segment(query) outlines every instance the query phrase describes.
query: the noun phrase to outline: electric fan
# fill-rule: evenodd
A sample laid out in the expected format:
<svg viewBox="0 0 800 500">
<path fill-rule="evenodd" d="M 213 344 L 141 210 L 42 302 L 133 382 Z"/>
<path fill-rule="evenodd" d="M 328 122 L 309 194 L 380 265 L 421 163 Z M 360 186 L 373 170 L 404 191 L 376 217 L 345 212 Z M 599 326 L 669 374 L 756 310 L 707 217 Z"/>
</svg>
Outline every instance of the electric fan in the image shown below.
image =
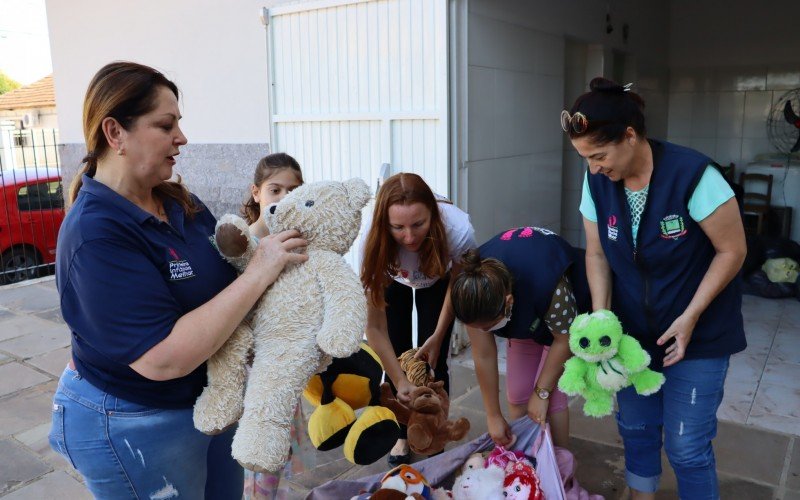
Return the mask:
<svg viewBox="0 0 800 500">
<path fill-rule="evenodd" d="M 779 152 L 789 157 L 794 153 L 800 151 L 800 87 L 789 91 L 782 96 L 777 102 L 771 111 L 767 121 L 767 132 L 769 140 L 773 147 Z"/>
</svg>

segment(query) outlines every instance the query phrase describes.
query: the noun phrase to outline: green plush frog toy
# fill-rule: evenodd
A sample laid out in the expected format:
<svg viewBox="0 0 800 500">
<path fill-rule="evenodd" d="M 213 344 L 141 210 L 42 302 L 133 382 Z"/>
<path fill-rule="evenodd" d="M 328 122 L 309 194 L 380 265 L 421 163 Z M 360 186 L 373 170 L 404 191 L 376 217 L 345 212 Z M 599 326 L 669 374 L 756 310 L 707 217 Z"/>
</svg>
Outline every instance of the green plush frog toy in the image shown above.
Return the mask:
<svg viewBox="0 0 800 500">
<path fill-rule="evenodd" d="M 632 384 L 639 395 L 649 395 L 658 391 L 665 381 L 664 375 L 648 368 L 651 358 L 635 338 L 623 333 L 622 325 L 614 314 L 607 310 L 598 310 L 591 314 L 580 314 L 571 325 L 569 345 L 574 356 L 565 363 L 565 370 L 558 383 L 559 390 L 571 396 L 580 394 L 585 400 L 583 410 L 586 415 L 599 418 L 611 414 L 613 409 L 613 395 L 618 391 Z"/>
</svg>

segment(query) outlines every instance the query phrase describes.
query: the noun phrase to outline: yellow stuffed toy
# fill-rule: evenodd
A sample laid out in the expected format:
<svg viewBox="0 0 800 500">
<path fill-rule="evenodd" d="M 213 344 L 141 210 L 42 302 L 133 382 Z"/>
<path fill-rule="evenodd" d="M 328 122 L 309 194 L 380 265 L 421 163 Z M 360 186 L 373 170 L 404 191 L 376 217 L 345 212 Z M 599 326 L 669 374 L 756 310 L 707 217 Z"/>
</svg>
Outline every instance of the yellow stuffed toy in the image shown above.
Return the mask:
<svg viewBox="0 0 800 500">
<path fill-rule="evenodd" d="M 309 419 L 308 432 L 313 445 L 321 451 L 328 451 L 344 444 L 344 454 L 347 460 L 354 464 L 363 465 L 371 464 L 388 453 L 399 437 L 400 430 L 394 412 L 380 405 L 380 385 L 383 369 L 377 354 L 363 341 L 358 351 L 347 358 L 335 358 L 325 371 L 312 377 L 303 393 L 307 401 L 316 407 Z M 366 409 L 357 417 L 354 411 L 362 408 Z"/>
</svg>

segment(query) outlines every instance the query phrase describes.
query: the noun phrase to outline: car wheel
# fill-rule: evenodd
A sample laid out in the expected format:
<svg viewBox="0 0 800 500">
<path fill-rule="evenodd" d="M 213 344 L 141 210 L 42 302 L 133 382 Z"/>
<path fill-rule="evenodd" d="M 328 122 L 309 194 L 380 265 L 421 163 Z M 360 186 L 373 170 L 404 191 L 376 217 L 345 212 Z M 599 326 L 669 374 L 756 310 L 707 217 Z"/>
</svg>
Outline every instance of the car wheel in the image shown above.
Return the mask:
<svg viewBox="0 0 800 500">
<path fill-rule="evenodd" d="M 5 284 L 14 283 L 38 277 L 39 273 L 38 266 L 40 260 L 36 251 L 25 247 L 17 247 L 6 251 L 0 258 L 0 268 L 3 272 L 0 276 L 0 284 Z"/>
</svg>

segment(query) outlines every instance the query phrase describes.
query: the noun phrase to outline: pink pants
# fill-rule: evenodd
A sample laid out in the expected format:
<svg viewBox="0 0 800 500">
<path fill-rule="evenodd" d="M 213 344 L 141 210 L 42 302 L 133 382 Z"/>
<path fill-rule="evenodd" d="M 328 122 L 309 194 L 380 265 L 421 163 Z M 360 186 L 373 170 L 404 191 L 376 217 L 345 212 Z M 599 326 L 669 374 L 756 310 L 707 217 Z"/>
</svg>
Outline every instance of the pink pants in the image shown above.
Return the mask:
<svg viewBox="0 0 800 500">
<path fill-rule="evenodd" d="M 507 351 L 507 372 L 506 376 L 507 398 L 512 405 L 526 405 L 533 394 L 537 379 L 544 364 L 549 348 L 529 339 L 509 339 Z M 550 403 L 548 409 L 548 414 L 556 413 L 567 409 L 568 403 L 567 396 L 557 388 L 550 394 Z"/>
</svg>

